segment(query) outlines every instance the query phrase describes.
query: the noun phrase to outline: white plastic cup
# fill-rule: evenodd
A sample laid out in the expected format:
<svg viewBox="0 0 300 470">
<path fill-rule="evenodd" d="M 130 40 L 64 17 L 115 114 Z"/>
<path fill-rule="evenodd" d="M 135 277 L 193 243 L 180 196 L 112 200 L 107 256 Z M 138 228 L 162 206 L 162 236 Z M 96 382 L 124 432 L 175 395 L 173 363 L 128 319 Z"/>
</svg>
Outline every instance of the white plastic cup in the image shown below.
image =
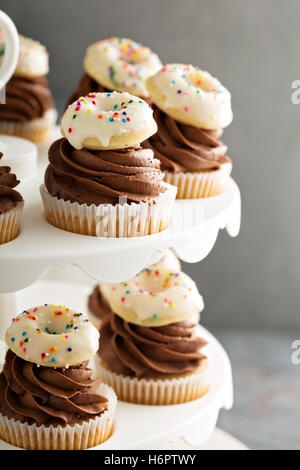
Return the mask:
<svg viewBox="0 0 300 470">
<path fill-rule="evenodd" d="M 5 42 L 5 51 L 0 69 L 0 91 L 5 86 L 13 74 L 17 64 L 19 52 L 19 40 L 17 30 L 14 24 L 8 15 L 1 10 L 0 11 L 0 28 L 4 34 Z"/>
</svg>

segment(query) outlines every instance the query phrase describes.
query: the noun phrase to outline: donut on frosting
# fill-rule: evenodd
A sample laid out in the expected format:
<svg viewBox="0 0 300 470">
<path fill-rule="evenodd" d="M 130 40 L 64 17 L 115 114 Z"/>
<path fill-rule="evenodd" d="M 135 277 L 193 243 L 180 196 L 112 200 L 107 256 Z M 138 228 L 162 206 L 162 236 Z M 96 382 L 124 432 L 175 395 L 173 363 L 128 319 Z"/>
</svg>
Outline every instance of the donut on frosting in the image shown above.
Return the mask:
<svg viewBox="0 0 300 470">
<path fill-rule="evenodd" d="M 159 262 L 142 270 L 138 275 L 128 281 L 117 284 L 100 283 L 100 289 L 101 293 L 108 302 L 112 311 L 128 322 L 139 325 L 152 327 L 166 325 L 182 321 L 197 314 L 203 310 L 204 306 L 203 299 L 199 293 L 196 285 L 192 279 L 180 270 L 180 265 L 178 260 L 170 250 L 164 258 Z"/>
<path fill-rule="evenodd" d="M 99 334 L 97 330 L 82 313 L 78 313 L 64 306 L 58 306 L 45 304 L 45 305 L 29 309 L 14 318 L 11 325 L 6 332 L 6 342 L 10 350 L 23 359 L 29 362 L 48 367 L 67 367 L 80 364 L 89 359 L 95 354 L 98 348 Z"/>
<path fill-rule="evenodd" d="M 101 85 L 112 90 L 123 91 L 127 91 L 141 97 L 148 97 L 149 95 L 145 83 L 146 79 L 157 72 L 162 66 L 158 56 L 148 48 L 129 39 L 113 37 L 92 44 L 87 50 L 84 62 L 84 66 L 86 73 Z"/>
<path fill-rule="evenodd" d="M 204 129 L 216 129 L 223 128 L 229 125 L 232 121 L 231 98 L 230 92 L 215 78 L 211 76 L 208 72 L 203 71 L 198 68 L 191 65 L 177 64 L 167 64 L 153 76 L 149 77 L 146 84 L 152 100 L 163 111 L 176 120 L 180 122 Z"/>
<path fill-rule="evenodd" d="M 19 40 L 20 46 L 18 64 L 13 75 L 27 78 L 31 78 L 38 77 L 46 75 L 49 71 L 49 58 L 48 53 L 45 47 L 37 41 L 23 36 L 19 34 Z"/>
<path fill-rule="evenodd" d="M 85 97 L 81 97 L 68 107 L 62 119 L 62 133 L 67 138 L 71 145 L 77 149 L 85 148 L 97 150 L 98 149 L 119 149 L 128 147 L 138 145 L 152 135 L 157 131 L 157 126 L 153 118 L 153 112 L 150 106 L 144 101 L 126 92 L 111 92 L 107 93 L 91 93 Z"/>
</svg>

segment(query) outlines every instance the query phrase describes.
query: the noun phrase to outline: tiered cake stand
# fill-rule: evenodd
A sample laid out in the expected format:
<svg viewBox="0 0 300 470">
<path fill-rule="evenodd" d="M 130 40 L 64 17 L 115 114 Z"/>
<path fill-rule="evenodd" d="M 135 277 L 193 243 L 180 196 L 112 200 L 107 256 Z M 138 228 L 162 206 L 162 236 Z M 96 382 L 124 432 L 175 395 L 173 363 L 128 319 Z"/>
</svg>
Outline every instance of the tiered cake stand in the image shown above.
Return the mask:
<svg viewBox="0 0 300 470">
<path fill-rule="evenodd" d="M 220 229 L 226 228 L 230 236 L 237 236 L 239 231 L 241 205 L 239 188 L 232 178 L 224 194 L 206 199 L 191 201 L 176 201 L 170 228 L 162 233 L 145 237 L 126 239 L 108 239 L 83 236 L 63 231 L 49 225 L 43 217 L 43 210 L 39 191 L 47 161 L 47 145 L 39 148 L 38 167 L 32 178 L 26 178 L 19 187 L 25 201 L 21 233 L 17 239 L 0 247 L 0 339 L 14 314 L 31 305 L 34 298 L 34 304 L 49 302 L 60 304 L 66 304 L 75 309 L 86 310 L 86 297 L 90 290 L 90 286 L 44 281 L 35 282 L 52 266 L 57 265 L 63 267 L 76 264 L 90 277 L 97 281 L 118 282 L 127 280 L 148 264 L 158 261 L 167 248 L 173 248 L 180 259 L 189 262 L 197 262 L 206 257 L 213 247 Z M 191 445 L 200 445 L 208 440 L 215 427 L 220 408 L 229 409 L 232 405 L 232 382 L 230 362 L 224 349 L 208 331 L 201 327 L 201 333 L 208 341 L 205 352 L 209 358 L 208 373 L 210 377 L 211 387 L 209 391 L 204 397 L 186 404 L 166 406 L 144 406 L 119 402 L 116 417 L 115 429 L 111 438 L 96 448 L 107 449 L 150 449 L 159 448 L 161 442 L 182 437 Z M 0 441 L 0 449 L 13 447 Z M 53 139 L 60 134 L 57 129 Z M 22 180 L 22 174 L 18 174 L 18 178 Z"/>
</svg>

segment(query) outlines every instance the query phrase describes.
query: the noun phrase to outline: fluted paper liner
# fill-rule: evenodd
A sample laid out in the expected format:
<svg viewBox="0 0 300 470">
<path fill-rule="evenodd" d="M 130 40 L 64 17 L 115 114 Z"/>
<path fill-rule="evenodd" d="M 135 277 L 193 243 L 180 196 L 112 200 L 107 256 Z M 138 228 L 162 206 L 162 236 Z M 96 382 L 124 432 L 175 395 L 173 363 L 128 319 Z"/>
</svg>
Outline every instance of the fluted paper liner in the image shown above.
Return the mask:
<svg viewBox="0 0 300 470">
<path fill-rule="evenodd" d="M 49 109 L 42 118 L 34 119 L 30 121 L 25 122 L 9 121 L 0 121 L 0 134 L 9 135 L 15 136 L 27 139 L 33 142 L 38 143 L 44 142 L 48 140 L 50 132 L 55 124 L 57 117 L 57 111 L 54 109 Z"/>
<path fill-rule="evenodd" d="M 33 450 L 82 450 L 96 446 L 108 439 L 112 433 L 113 422 L 117 401 L 116 395 L 112 388 L 105 384 L 100 384 L 97 392 L 108 399 L 108 408 L 98 417 L 92 418 L 79 424 L 63 426 L 48 426 L 43 425 L 38 427 L 34 424 L 31 425 L 10 419 L 0 413 L 0 438 L 5 441 L 15 446 L 26 449 Z"/>
<path fill-rule="evenodd" d="M 140 379 L 126 376 L 110 371 L 102 361 L 96 357 L 94 361 L 94 368 L 96 376 L 100 378 L 105 383 L 109 384 L 115 391 L 119 400 L 131 403 L 147 405 L 167 405 L 185 403 L 201 397 L 209 390 L 209 379 L 207 371 L 207 361 L 204 359 L 198 369 L 191 373 L 179 374 L 170 378 L 146 379 L 144 378 Z"/>
<path fill-rule="evenodd" d="M 20 229 L 20 220 L 24 205 L 24 202 L 19 202 L 14 208 L 9 211 L 5 213 L 0 215 L 0 245 L 8 242 L 14 240 L 18 236 Z"/>
<path fill-rule="evenodd" d="M 221 169 L 215 171 L 191 173 L 188 172 L 184 173 L 173 173 L 165 171 L 164 181 L 177 187 L 177 199 L 192 199 L 209 197 L 218 195 L 224 192 L 229 177 L 232 169 L 232 163 L 226 163 L 221 166 Z"/>
<path fill-rule="evenodd" d="M 40 189 L 44 205 L 46 218 L 50 224 L 67 231 L 85 235 L 101 237 L 134 237 L 148 235 L 160 232 L 168 227 L 170 223 L 170 217 L 177 190 L 174 186 L 163 183 L 161 184 L 167 188 L 165 192 L 160 194 L 153 203 L 128 204 L 128 203 L 113 205 L 112 204 L 92 205 L 73 203 L 50 195 L 43 184 Z"/>
</svg>

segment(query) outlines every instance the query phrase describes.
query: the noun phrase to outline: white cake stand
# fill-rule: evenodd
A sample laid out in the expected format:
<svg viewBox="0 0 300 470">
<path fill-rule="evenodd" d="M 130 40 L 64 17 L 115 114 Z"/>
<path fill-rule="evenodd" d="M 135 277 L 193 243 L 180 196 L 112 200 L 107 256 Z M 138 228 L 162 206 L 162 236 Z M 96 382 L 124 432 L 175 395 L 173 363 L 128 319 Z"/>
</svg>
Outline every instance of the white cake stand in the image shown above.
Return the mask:
<svg viewBox="0 0 300 470">
<path fill-rule="evenodd" d="M 201 326 L 201 335 L 209 342 L 203 351 L 209 358 L 208 373 L 211 385 L 209 392 L 202 398 L 185 404 L 165 406 L 147 406 L 130 404 L 123 402 L 118 402 L 114 431 L 110 439 L 93 449 L 158 449 L 169 442 L 180 439 L 187 446 L 200 446 L 208 440 L 214 431 L 220 408 L 231 409 L 233 397 L 231 367 L 227 354 L 217 340 L 205 329 Z M 36 305 L 45 303 L 66 304 L 71 308 L 86 312 L 87 296 L 91 291 L 92 285 L 88 284 L 81 286 L 77 283 L 66 283 L 42 280 L 18 293 L 17 302 L 17 311 L 21 311 L 31 305 L 33 298 Z M 0 450 L 15 448 L 0 440 Z"/>
<path fill-rule="evenodd" d="M 182 261 L 197 262 L 203 259 L 211 250 L 216 240 L 219 230 L 225 228 L 232 237 L 239 233 L 241 204 L 239 188 L 231 178 L 224 194 L 212 198 L 190 201 L 176 201 L 170 228 L 162 233 L 150 236 L 130 239 L 105 239 L 78 235 L 60 230 L 48 224 L 43 217 L 43 210 L 38 188 L 42 181 L 47 162 L 46 147 L 39 149 L 39 167 L 35 178 L 21 183 L 20 189 L 25 201 L 21 233 L 17 239 L 0 247 L 0 340 L 12 318 L 12 316 L 30 305 L 51 302 L 58 304 L 67 304 L 84 311 L 87 291 L 78 286 L 42 281 L 32 285 L 37 280 L 52 266 L 57 265 L 63 267 L 74 265 L 79 266 L 84 272 L 97 281 L 118 282 L 129 279 L 147 264 L 157 261 L 167 248 L 173 248 Z M 180 438 L 190 445 L 198 446 L 207 441 L 214 430 L 220 408 L 229 409 L 232 405 L 232 382 L 230 362 L 224 350 L 215 338 L 202 327 L 202 334 L 209 342 L 206 352 L 210 358 L 209 373 L 211 377 L 211 389 L 203 398 L 186 404 L 158 407 L 135 405 L 119 402 L 118 407 L 115 429 L 111 438 L 99 447 L 103 449 L 151 449 L 160 447 L 161 443 Z M 0 448 L 12 447 L 2 442 Z"/>
</svg>

